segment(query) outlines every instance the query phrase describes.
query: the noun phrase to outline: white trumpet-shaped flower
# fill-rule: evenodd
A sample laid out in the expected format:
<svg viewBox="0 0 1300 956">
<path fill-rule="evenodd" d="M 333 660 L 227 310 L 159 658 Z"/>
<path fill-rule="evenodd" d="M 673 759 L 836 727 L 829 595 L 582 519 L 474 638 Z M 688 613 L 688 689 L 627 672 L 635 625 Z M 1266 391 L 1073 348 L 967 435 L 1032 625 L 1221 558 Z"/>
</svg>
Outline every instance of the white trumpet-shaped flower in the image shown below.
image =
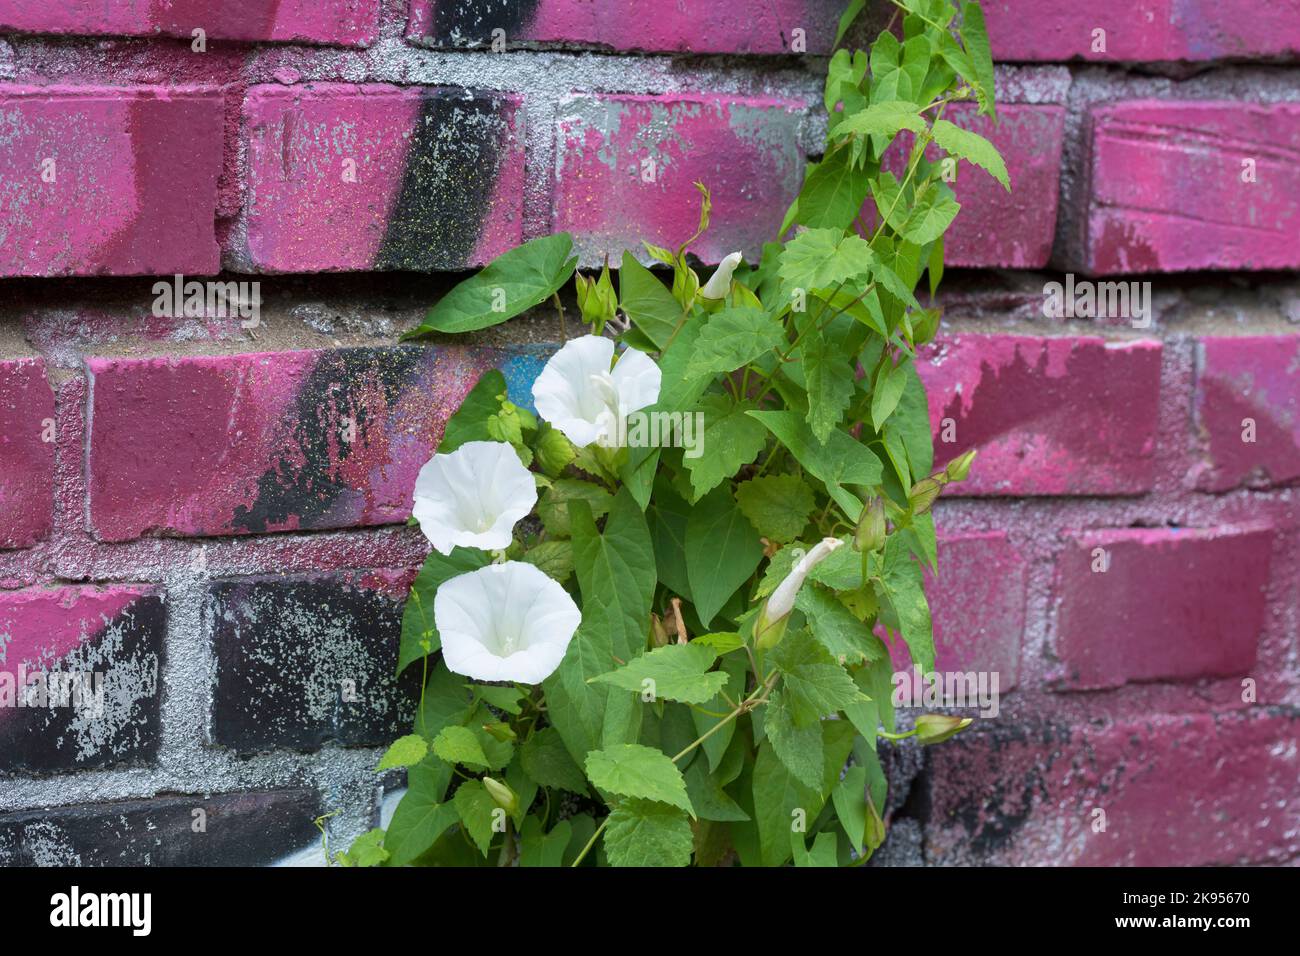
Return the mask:
<svg viewBox="0 0 1300 956">
<path fill-rule="evenodd" d="M 615 445 L 626 416 L 658 402 L 662 372 L 649 356 L 635 349 L 628 348 L 613 365 L 615 346 L 611 340 L 600 336 L 587 335 L 569 341 L 548 361 L 532 387 L 538 414 L 564 434 L 575 446 L 582 448 L 596 442 L 606 445 Z"/>
<path fill-rule="evenodd" d="M 509 681 L 537 685 L 557 669 L 581 620 L 580 610 L 562 586 L 532 564 L 510 560 L 458 576 L 443 583 L 435 594 L 434 614 L 445 663 L 452 672 L 480 681 Z"/>
<path fill-rule="evenodd" d="M 713 299 L 722 299 L 726 297 L 730 289 L 734 272 L 743 259 L 742 252 L 737 251 L 726 256 L 719 264 L 715 272 L 701 289 L 699 294 L 704 298 Z"/>
<path fill-rule="evenodd" d="M 766 614 L 768 622 L 773 623 L 787 616 L 793 609 L 797 595 L 807 576 L 814 567 L 845 543 L 843 540 L 827 537 L 815 546 L 796 563 L 787 577 L 780 582 L 768 600 Z"/>
<path fill-rule="evenodd" d="M 537 500 L 535 480 L 511 445 L 503 442 L 470 441 L 448 454 L 436 454 L 420 471 L 415 485 L 413 514 L 425 535 L 436 550 L 445 555 L 459 545 L 493 551 L 511 545 L 514 524 L 530 513 Z"/>
</svg>

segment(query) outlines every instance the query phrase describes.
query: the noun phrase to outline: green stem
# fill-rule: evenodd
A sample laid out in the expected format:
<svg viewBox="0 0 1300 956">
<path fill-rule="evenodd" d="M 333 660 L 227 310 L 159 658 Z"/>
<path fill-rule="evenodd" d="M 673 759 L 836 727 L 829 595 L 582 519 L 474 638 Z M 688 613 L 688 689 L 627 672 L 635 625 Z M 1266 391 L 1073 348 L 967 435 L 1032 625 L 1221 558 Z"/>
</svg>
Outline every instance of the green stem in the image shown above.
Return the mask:
<svg viewBox="0 0 1300 956">
<path fill-rule="evenodd" d="M 583 849 L 571 865 L 571 867 L 578 867 L 585 857 L 592 848 L 599 837 L 606 827 L 609 821 L 608 815 L 601 823 L 595 831 L 590 839 Z"/>
</svg>

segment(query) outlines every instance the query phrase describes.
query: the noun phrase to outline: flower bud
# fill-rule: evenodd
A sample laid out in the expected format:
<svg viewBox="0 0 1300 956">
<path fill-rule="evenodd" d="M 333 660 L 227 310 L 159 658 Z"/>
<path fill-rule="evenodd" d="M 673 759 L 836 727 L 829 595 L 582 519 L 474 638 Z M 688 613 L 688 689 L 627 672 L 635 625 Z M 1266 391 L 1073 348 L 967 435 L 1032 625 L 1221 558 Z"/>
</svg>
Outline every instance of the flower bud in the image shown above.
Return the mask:
<svg viewBox="0 0 1300 956">
<path fill-rule="evenodd" d="M 719 264 L 716 270 L 709 280 L 699 291 L 700 296 L 707 299 L 725 299 L 731 287 L 733 274 L 743 258 L 742 253 L 738 251 L 726 256 Z"/>
<path fill-rule="evenodd" d="M 966 479 L 976 455 L 976 450 L 972 449 L 948 463 L 945 469 L 945 474 L 950 481 L 962 481 Z"/>
<path fill-rule="evenodd" d="M 932 476 L 923 479 L 912 486 L 909 496 L 909 503 L 914 514 L 919 515 L 924 514 L 929 511 L 947 480 L 946 475 L 942 479 Z"/>
<path fill-rule="evenodd" d="M 828 537 L 824 539 L 798 561 L 790 573 L 776 588 L 765 603 L 759 615 L 755 630 L 759 649 L 767 650 L 776 645 L 784 635 L 786 619 L 793 609 L 797 594 L 809 572 L 819 563 L 844 544 L 843 540 Z"/>
<path fill-rule="evenodd" d="M 496 804 L 508 813 L 513 814 L 517 811 L 519 802 L 517 796 L 511 788 L 506 784 L 489 777 L 485 777 L 481 779 L 485 788 Z"/>
<path fill-rule="evenodd" d="M 855 546 L 858 551 L 867 552 L 878 550 L 884 546 L 886 538 L 886 523 L 883 499 L 876 497 L 864 508 L 855 532 Z"/>
<path fill-rule="evenodd" d="M 942 742 L 950 738 L 973 722 L 973 718 L 962 718 L 939 714 L 925 714 L 918 717 L 915 722 L 917 738 L 922 745 L 930 745 Z"/>
</svg>

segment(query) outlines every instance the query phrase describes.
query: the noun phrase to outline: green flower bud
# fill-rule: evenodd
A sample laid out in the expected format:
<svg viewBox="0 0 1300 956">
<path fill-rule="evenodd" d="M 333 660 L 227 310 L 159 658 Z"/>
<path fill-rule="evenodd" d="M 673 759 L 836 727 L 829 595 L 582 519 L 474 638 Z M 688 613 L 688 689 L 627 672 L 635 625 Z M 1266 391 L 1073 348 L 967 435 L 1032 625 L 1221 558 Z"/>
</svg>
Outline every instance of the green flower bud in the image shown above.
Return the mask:
<svg viewBox="0 0 1300 956">
<path fill-rule="evenodd" d="M 864 508 L 855 532 L 855 546 L 858 551 L 869 552 L 878 550 L 885 546 L 886 534 L 886 523 L 883 499 L 876 497 Z"/>
<path fill-rule="evenodd" d="M 489 777 L 483 777 L 482 783 L 496 804 L 510 814 L 514 814 L 518 808 L 518 797 L 508 785 Z"/>
<path fill-rule="evenodd" d="M 940 743 L 950 738 L 973 722 L 973 718 L 966 718 L 937 714 L 924 714 L 916 719 L 916 735 L 921 745 L 930 745 Z"/>
<path fill-rule="evenodd" d="M 946 476 L 941 479 L 935 475 L 921 480 L 912 486 L 909 496 L 909 503 L 914 514 L 919 515 L 927 513 L 931 508 L 947 480 Z"/>
<path fill-rule="evenodd" d="M 948 463 L 945 469 L 945 474 L 950 481 L 962 481 L 967 478 L 972 464 L 977 454 L 976 450 L 972 449 Z"/>
</svg>

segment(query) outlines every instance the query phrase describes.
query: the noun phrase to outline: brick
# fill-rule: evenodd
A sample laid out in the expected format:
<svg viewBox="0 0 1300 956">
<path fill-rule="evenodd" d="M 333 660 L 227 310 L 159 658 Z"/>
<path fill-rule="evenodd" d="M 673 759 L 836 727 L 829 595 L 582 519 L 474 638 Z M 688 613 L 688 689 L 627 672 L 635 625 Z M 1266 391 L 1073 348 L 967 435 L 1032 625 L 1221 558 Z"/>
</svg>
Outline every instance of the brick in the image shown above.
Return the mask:
<svg viewBox="0 0 1300 956">
<path fill-rule="evenodd" d="M 1207 462 L 1197 477 L 1198 488 L 1219 492 L 1245 484 L 1260 488 L 1294 483 L 1300 476 L 1300 336 L 1207 337 L 1200 340 L 1195 402 L 1196 422 Z"/>
<path fill-rule="evenodd" d="M 1043 268 L 1051 256 L 1056 224 L 1059 189 L 1059 173 L 1065 124 L 1065 108 L 1052 105 L 1000 105 L 998 123 L 977 115 L 973 104 L 954 104 L 943 117 L 992 141 L 1004 158 L 1012 188 L 1010 193 L 982 169 L 960 162 L 956 181 L 950 184 L 962 209 L 944 239 L 946 265 L 971 267 Z M 910 135 L 904 135 L 886 152 L 885 165 L 902 177 L 912 144 Z M 933 145 L 927 153 L 929 160 L 937 162 L 944 152 Z M 874 203 L 869 198 L 864 210 L 870 222 L 876 214 Z"/>
<path fill-rule="evenodd" d="M 1073 534 L 1057 562 L 1056 595 L 1059 600 L 1056 653 L 1064 671 L 1060 684 L 1063 689 L 1114 688 L 1133 681 L 1181 680 L 1246 674 L 1255 665 L 1257 644 L 1264 624 L 1273 533 L 1269 530 L 1225 527 L 1212 529 L 1114 529 Z M 1102 562 L 1108 567 L 1103 573 L 1092 568 Z M 1105 559 L 1092 553 L 1099 547 L 1106 552 Z"/>
<path fill-rule="evenodd" d="M 927 574 L 927 593 L 931 609 L 936 655 L 935 670 L 941 673 L 952 672 L 998 673 L 998 693 L 1010 692 L 1019 682 L 1021 640 L 1025 624 L 1026 562 L 1002 531 L 940 536 L 938 543 L 939 575 Z M 911 662 L 900 640 L 890 646 L 896 671 L 910 672 Z"/>
<path fill-rule="evenodd" d="M 1300 103 L 1264 105 L 1238 102 L 1150 101 L 1127 102 L 1098 107 L 1090 111 L 1090 185 L 1085 227 L 1084 267 L 1094 274 L 1166 272 L 1206 269 L 1292 269 L 1300 267 L 1300 174 L 1293 159 L 1300 148 Z M 1246 160 L 1253 160 L 1255 182 L 1244 182 Z"/>
<path fill-rule="evenodd" d="M 209 40 L 310 42 L 352 46 L 366 46 L 375 39 L 380 0 L 165 0 L 117 0 L 111 4 L 98 0 L 66 0 L 58 4 L 33 4 L 26 0 L 0 0 L 0 32 L 22 32 L 58 34 L 191 37 L 193 29 L 202 28 Z"/>
<path fill-rule="evenodd" d="M 55 410 L 54 396 L 47 380 L 45 362 L 41 359 L 0 360 L 0 549 L 27 547 L 46 538 L 52 528 L 54 447 L 52 428 Z"/>
<path fill-rule="evenodd" d="M 1239 0 L 1209 4 L 1194 0 L 1098 0 L 1086 4 L 1044 3 L 1033 0 L 985 0 L 982 4 L 995 61 L 1060 61 L 1073 59 L 1144 62 L 1164 60 L 1202 61 L 1227 58 L 1288 56 L 1300 51 L 1300 4 L 1295 0 L 1282 0 L 1260 5 Z M 1104 47 L 1096 49 L 1096 29 L 1105 30 Z"/>
<path fill-rule="evenodd" d="M 91 526 L 101 540 L 123 542 L 151 532 L 204 536 L 377 525 L 407 520 L 418 469 L 431 457 L 445 421 L 484 371 L 495 364 L 504 367 L 514 398 L 523 402 L 540 362 L 533 350 L 473 350 L 405 346 L 170 358 L 93 358 L 86 363 L 92 379 L 88 477 Z"/>
<path fill-rule="evenodd" d="M 1102 728 L 1000 725 L 991 732 L 965 733 L 930 751 L 930 812 L 926 832 L 926 860 L 929 865 L 1174 866 L 1283 862 L 1300 853 L 1300 805 L 1293 799 L 1300 770 L 1300 719 L 1292 711 L 1246 715 L 1157 716 Z M 1105 812 L 1105 831 L 1093 830 L 1097 809 Z"/>
<path fill-rule="evenodd" d="M 85 585 L 0 592 L 0 770 L 40 772 L 95 768 L 127 761 L 148 761 L 156 755 L 160 738 L 161 670 L 165 652 L 166 613 L 163 594 L 149 587 L 116 585 L 102 589 Z"/>
<path fill-rule="evenodd" d="M 0 84 L 0 244 L 0 276 L 113 275 L 190 273 L 211 274 L 219 270 L 219 252 L 215 236 L 217 181 L 222 165 L 223 107 L 220 92 L 192 87 L 120 87 L 28 86 Z"/>
<path fill-rule="evenodd" d="M 1152 487 L 1162 345 L 1149 340 L 1117 342 L 1091 337 L 1056 338 L 987 334 L 943 336 L 926 349 L 918 370 L 926 385 L 935 440 L 936 468 L 973 447 L 980 451 L 968 480 L 953 489 L 961 495 L 1121 495 L 1142 493 Z M 945 442 L 947 424 L 951 419 L 956 441 Z"/>
<path fill-rule="evenodd" d="M 217 662 L 211 733 L 215 743 L 246 753 L 279 747 L 314 751 L 327 741 L 350 745 L 382 745 L 409 731 L 419 693 L 419 675 L 413 667 L 398 681 L 395 676 L 400 639 L 402 602 L 412 575 L 384 571 L 362 574 L 329 574 L 225 579 L 210 584 L 205 609 Z"/>
<path fill-rule="evenodd" d="M 109 803 L 66 806 L 0 816 L 0 866 L 63 866 L 90 867 L 123 866 L 255 866 L 268 864 L 320 838 L 313 821 L 322 811 L 318 795 L 304 788 L 272 791 L 202 795 L 179 795 Z"/>
<path fill-rule="evenodd" d="M 490 46 L 494 29 L 504 30 L 507 44 L 526 43 L 661 52 L 771 54 L 794 52 L 829 53 L 843 5 L 839 0 L 769 0 L 760 5 L 744 5 L 722 0 L 678 0 L 671 4 L 648 5 L 638 0 L 455 0 L 412 0 L 408 38 L 436 47 Z M 803 50 L 798 49 L 796 30 L 803 30 Z"/>
<path fill-rule="evenodd" d="M 461 269 L 486 262 L 522 241 L 524 143 L 520 97 L 442 88 L 325 83 L 301 87 L 261 86 L 249 90 L 244 106 L 247 147 L 247 257 L 253 269 L 270 272 Z"/>
<path fill-rule="evenodd" d="M 716 262 L 731 251 L 742 250 L 754 262 L 763 242 L 772 239 L 803 178 L 804 158 L 797 139 L 804 104 L 788 100 L 701 95 L 641 96 L 632 95 L 574 96 L 560 106 L 557 135 L 557 174 L 553 199 L 552 228 L 572 232 L 585 262 L 596 263 L 608 253 L 616 263 L 624 249 L 640 250 L 642 240 L 675 248 L 697 231 L 700 198 L 692 183 L 700 180 L 712 191 L 712 226 L 691 248 L 703 261 Z"/>
</svg>

